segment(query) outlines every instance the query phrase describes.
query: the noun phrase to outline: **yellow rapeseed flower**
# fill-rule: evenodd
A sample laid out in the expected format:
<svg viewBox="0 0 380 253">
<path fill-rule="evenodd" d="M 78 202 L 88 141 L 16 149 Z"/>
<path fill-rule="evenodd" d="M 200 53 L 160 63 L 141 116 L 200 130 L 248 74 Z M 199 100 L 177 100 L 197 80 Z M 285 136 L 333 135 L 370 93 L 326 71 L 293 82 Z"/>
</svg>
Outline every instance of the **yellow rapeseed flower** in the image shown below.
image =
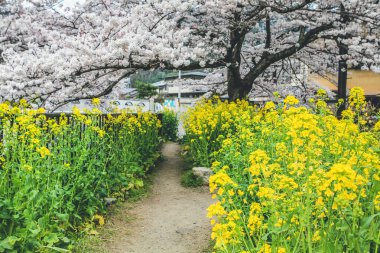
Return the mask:
<svg viewBox="0 0 380 253">
<path fill-rule="evenodd" d="M 288 96 L 284 99 L 284 103 L 290 105 L 296 105 L 300 102 L 299 101 L 295 96 Z"/>
<path fill-rule="evenodd" d="M 38 147 L 36 150 L 40 155 L 42 158 L 46 158 L 44 157 L 52 155 L 49 149 L 43 146 L 44 147 Z"/>
<path fill-rule="evenodd" d="M 99 215 L 94 215 L 92 219 L 92 220 L 98 224 L 99 226 L 103 226 L 105 224 L 105 220 L 103 216 Z"/>
<path fill-rule="evenodd" d="M 93 98 L 91 102 L 93 104 L 91 105 L 98 106 L 99 105 L 101 101 L 100 100 L 99 98 Z"/>
</svg>

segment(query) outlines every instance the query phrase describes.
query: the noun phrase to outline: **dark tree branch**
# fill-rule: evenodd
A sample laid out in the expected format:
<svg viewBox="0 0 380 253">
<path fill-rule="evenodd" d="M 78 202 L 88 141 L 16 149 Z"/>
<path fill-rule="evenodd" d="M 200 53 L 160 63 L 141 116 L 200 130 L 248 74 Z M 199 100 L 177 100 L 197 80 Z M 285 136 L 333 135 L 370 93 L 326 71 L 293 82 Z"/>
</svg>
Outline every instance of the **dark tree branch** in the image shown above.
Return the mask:
<svg viewBox="0 0 380 253">
<path fill-rule="evenodd" d="M 269 49 L 271 46 L 271 20 L 269 14 L 268 14 L 266 18 L 266 41 L 265 48 Z"/>
<path fill-rule="evenodd" d="M 306 0 L 303 2 L 290 7 L 281 7 L 268 4 L 266 1 L 260 1 L 260 5 L 265 6 L 265 8 L 269 7 L 270 8 L 276 12 L 282 14 L 284 14 L 292 12 L 303 9 L 306 6 L 311 3 L 315 2 L 315 0 Z"/>
<path fill-rule="evenodd" d="M 93 95 L 81 96 L 76 97 L 71 99 L 65 100 L 65 102 L 61 103 L 55 107 L 52 111 L 54 111 L 58 109 L 64 105 L 69 103 L 72 102 L 84 99 L 91 99 L 105 96 L 111 93 L 114 87 L 122 80 L 134 73 L 136 71 L 130 72 L 132 71 L 128 71 L 123 74 L 116 80 L 110 83 L 105 89 L 98 93 Z"/>
<path fill-rule="evenodd" d="M 324 31 L 331 29 L 334 26 L 331 24 L 327 24 L 310 30 L 302 36 L 299 37 L 298 43 L 277 53 L 271 54 L 267 54 L 263 55 L 261 59 L 253 69 L 251 69 L 244 79 L 244 84 L 251 88 L 253 83 L 257 77 L 267 69 L 271 65 L 276 62 L 289 57 L 294 54 L 298 51 L 317 39 L 319 34 Z"/>
</svg>

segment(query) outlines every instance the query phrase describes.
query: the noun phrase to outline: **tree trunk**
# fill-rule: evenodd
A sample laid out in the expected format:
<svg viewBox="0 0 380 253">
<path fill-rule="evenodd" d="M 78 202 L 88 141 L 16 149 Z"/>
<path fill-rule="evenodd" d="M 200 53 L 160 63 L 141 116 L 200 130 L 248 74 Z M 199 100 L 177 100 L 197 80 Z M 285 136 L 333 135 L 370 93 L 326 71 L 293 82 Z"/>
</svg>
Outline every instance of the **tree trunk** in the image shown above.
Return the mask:
<svg viewBox="0 0 380 253">
<path fill-rule="evenodd" d="M 228 91 L 229 101 L 235 101 L 238 99 L 247 99 L 250 91 L 252 87 L 248 87 L 241 78 L 240 73 L 236 73 L 236 70 L 229 68 L 228 67 L 228 72 L 227 76 L 228 80 Z"/>
<path fill-rule="evenodd" d="M 242 52 L 241 52 L 244 40 L 247 33 L 248 29 L 244 27 L 242 28 L 237 26 L 230 29 L 230 46 L 227 51 L 227 55 L 226 58 L 228 63 L 229 63 L 227 76 L 228 84 L 228 95 L 230 101 L 234 101 L 238 99 L 242 99 L 246 98 L 251 89 L 247 90 L 245 84 L 241 76 L 240 70 L 241 66 L 242 56 Z M 234 15 L 234 20 L 238 25 L 241 21 L 241 13 L 237 11 Z"/>
</svg>

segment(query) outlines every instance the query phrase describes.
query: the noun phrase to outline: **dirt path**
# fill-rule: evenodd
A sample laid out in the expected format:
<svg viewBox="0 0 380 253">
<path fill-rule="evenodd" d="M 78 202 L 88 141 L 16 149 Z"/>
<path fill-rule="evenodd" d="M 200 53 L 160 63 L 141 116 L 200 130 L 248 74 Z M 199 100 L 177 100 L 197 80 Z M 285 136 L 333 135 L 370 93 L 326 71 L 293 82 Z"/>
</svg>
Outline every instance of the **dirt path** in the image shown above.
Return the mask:
<svg viewBox="0 0 380 253">
<path fill-rule="evenodd" d="M 192 189 L 183 188 L 180 184 L 180 177 L 182 173 L 183 161 L 179 156 L 180 148 L 178 144 L 173 143 L 169 143 L 164 145 L 162 152 L 164 157 L 164 161 L 157 169 L 154 176 L 152 192 L 149 197 L 139 202 L 131 209 L 126 211 L 123 215 L 135 217 L 132 221 L 125 221 L 125 224 L 118 224 L 118 230 L 116 234 L 106 246 L 108 252 L 112 253 L 116 252 L 131 253 L 197 253 L 201 252 L 209 246 L 210 228 L 209 221 L 206 217 L 206 209 L 212 202 L 212 200 L 207 187 Z"/>
</svg>

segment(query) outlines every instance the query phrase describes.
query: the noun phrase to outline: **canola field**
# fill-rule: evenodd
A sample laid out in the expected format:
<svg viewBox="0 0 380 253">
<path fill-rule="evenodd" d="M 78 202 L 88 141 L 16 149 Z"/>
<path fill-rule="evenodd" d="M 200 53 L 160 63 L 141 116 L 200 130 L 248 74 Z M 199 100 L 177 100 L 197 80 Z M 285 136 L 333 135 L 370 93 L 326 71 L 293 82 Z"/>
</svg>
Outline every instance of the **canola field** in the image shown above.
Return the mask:
<svg viewBox="0 0 380 253">
<path fill-rule="evenodd" d="M 100 110 L 94 109 L 83 114 L 76 108 L 71 115 L 59 115 L 55 117 L 46 117 L 44 109 L 31 109 L 23 99 L 18 105 L 0 104 L 0 252 L 70 252 L 78 234 L 96 234 L 96 227 L 104 225 L 105 198 L 126 198 L 131 190 L 142 187 L 145 173 L 158 157 L 159 135 L 161 123 L 155 115 L 148 113 L 108 115 L 101 115 Z M 94 100 L 94 104 L 98 104 L 100 100 Z"/>
<path fill-rule="evenodd" d="M 349 100 L 349 108 L 343 112 L 342 120 L 335 117 L 325 102 L 326 94 L 320 90 L 317 99 L 313 100 L 306 106 L 300 106 L 297 98 L 291 96 L 274 102 L 269 102 L 263 107 L 252 106 L 243 101 L 229 103 L 214 99 L 201 102 L 185 116 L 186 148 L 197 165 L 210 166 L 215 173 L 210 179 L 210 189 L 216 201 L 207 211 L 213 227 L 211 236 L 215 243 L 214 252 L 257 252 L 261 253 L 310 252 L 380 252 L 380 121 L 370 128 L 366 120 L 364 92 L 359 88 L 353 88 Z"/>
</svg>

